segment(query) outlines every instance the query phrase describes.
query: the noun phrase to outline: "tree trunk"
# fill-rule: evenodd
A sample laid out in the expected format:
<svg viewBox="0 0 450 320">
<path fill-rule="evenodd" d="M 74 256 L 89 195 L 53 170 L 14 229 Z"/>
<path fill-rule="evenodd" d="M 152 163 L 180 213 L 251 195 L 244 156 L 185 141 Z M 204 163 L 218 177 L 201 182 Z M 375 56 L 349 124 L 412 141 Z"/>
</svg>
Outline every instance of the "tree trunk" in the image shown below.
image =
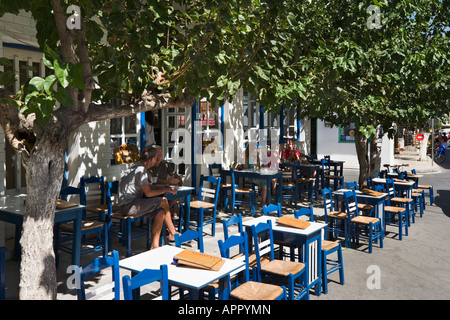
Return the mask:
<svg viewBox="0 0 450 320">
<path fill-rule="evenodd" d="M 68 139 L 59 137 L 44 136 L 34 147 L 32 153 L 23 162 L 26 169 L 27 195 L 22 235 L 20 241 L 22 250 L 21 254 L 20 277 L 20 299 L 47 300 L 56 299 L 56 273 L 55 258 L 53 246 L 53 231 L 56 202 L 61 188 L 64 166 L 64 153 Z"/>
<path fill-rule="evenodd" d="M 369 166 L 369 170 L 368 175 L 373 178 L 375 177 L 376 173 L 380 171 L 381 154 L 381 150 L 378 148 L 377 143 L 377 134 L 376 136 L 375 134 L 371 136 L 369 145 L 370 151 Z"/>
<path fill-rule="evenodd" d="M 418 161 L 426 161 L 428 160 L 427 153 L 427 148 L 430 134 L 427 132 L 425 131 L 423 132 L 424 138 L 422 141 L 421 140 L 419 146 L 420 146 L 419 150 L 419 154 Z M 434 140 L 433 138 L 432 140 Z"/>
<path fill-rule="evenodd" d="M 368 139 L 357 129 L 355 129 L 355 145 L 360 169 L 358 182 L 358 186 L 362 187 L 366 182 L 368 176 L 369 170 L 369 160 L 367 150 L 367 141 Z"/>
</svg>

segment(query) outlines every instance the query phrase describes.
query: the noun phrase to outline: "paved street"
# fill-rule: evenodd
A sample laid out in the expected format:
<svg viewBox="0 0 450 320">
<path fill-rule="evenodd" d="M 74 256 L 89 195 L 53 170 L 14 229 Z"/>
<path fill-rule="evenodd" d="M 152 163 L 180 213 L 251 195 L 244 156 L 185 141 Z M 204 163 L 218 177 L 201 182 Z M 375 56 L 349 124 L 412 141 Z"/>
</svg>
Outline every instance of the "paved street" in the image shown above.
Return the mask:
<svg viewBox="0 0 450 320">
<path fill-rule="evenodd" d="M 435 190 L 435 205 L 427 207 L 423 218 L 417 217 L 416 222 L 409 230 L 409 235 L 398 241 L 395 227 L 388 227 L 388 232 L 382 250 L 375 244 L 373 254 L 368 254 L 366 245 L 350 248 L 344 248 L 343 254 L 345 273 L 345 285 L 341 286 L 337 281 L 338 277 L 337 273 L 330 275 L 329 293 L 318 296 L 311 295 L 311 300 L 395 300 L 399 299 L 428 300 L 450 300 L 450 246 L 448 246 L 450 235 L 450 158 L 442 165 L 433 167 L 413 161 L 407 162 L 411 164 L 408 170 L 415 167 L 419 174 L 423 174 L 420 183 L 433 185 Z M 66 281 L 69 275 L 66 270 L 70 263 L 69 254 L 61 253 L 62 262 L 58 270 L 58 299 L 76 300 L 75 290 L 67 290 Z M 7 260 L 7 288 L 6 299 L 18 299 L 18 282 L 19 262 Z M 223 238 L 222 225 L 218 222 L 215 239 L 211 237 L 207 228 L 208 235 L 205 235 L 205 252 L 219 254 L 217 240 Z M 358 174 L 357 169 L 345 169 L 346 182 L 357 180 Z M 316 219 L 320 220 L 323 215 L 321 200 L 314 204 L 314 212 Z M 92 280 L 91 285 L 96 286 L 105 281 L 110 281 L 110 275 L 107 271 L 102 277 Z M 143 241 L 139 240 L 132 244 L 133 251 L 138 252 L 142 251 L 145 246 Z M 124 250 L 116 241 L 112 246 L 120 252 L 120 256 L 124 258 Z M 83 256 L 82 261 L 83 265 L 92 260 L 93 256 Z M 218 219 L 229 218 L 228 214 L 221 212 Z M 121 276 L 129 273 L 121 269 Z M 154 289 L 149 288 L 149 293 Z"/>
</svg>

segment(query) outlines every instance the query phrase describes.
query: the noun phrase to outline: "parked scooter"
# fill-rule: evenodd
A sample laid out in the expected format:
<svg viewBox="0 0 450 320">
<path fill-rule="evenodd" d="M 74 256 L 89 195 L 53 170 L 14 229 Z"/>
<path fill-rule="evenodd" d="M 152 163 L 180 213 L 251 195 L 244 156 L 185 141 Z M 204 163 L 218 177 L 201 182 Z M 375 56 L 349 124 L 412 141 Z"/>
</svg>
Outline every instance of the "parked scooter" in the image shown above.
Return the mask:
<svg viewBox="0 0 450 320">
<path fill-rule="evenodd" d="M 442 146 L 437 147 L 435 151 L 435 161 L 438 163 L 442 163 L 445 159 L 445 149 L 444 145 L 440 145 Z"/>
</svg>

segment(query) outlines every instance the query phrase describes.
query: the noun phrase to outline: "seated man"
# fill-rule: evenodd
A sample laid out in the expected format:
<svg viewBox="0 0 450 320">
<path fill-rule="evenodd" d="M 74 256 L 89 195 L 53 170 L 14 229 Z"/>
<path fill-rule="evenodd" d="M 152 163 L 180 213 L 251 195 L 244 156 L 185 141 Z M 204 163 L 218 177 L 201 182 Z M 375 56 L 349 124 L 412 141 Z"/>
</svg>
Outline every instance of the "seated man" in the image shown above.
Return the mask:
<svg viewBox="0 0 450 320">
<path fill-rule="evenodd" d="M 181 177 L 176 174 L 174 170 L 172 165 L 163 159 L 162 154 L 162 150 L 160 146 L 155 145 L 153 146 L 157 151 L 157 156 L 155 164 L 149 169 L 148 174 L 152 177 L 157 177 L 157 183 L 160 184 L 178 185 L 182 186 L 182 181 Z"/>
<path fill-rule="evenodd" d="M 152 228 L 152 238 L 151 249 L 159 247 L 159 240 L 162 227 L 164 222 L 169 231 L 169 240 L 173 242 L 176 231 L 172 221 L 168 201 L 165 197 L 161 197 L 162 194 L 169 192 L 174 194 L 178 191 L 175 188 L 167 186 L 152 186 L 149 181 L 146 171 L 156 163 L 157 155 L 157 149 L 150 147 L 145 147 L 141 154 L 140 162 L 135 163 L 126 171 L 121 176 L 119 184 L 119 190 L 118 199 L 122 215 L 127 216 L 142 216 L 153 217 Z"/>
</svg>

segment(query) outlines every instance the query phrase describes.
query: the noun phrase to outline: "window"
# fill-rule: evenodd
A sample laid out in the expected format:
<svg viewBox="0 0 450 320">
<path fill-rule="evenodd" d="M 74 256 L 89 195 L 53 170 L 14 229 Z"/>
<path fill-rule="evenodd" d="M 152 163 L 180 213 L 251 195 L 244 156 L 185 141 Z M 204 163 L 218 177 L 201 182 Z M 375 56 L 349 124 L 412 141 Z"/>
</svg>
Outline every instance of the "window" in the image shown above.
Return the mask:
<svg viewBox="0 0 450 320">
<path fill-rule="evenodd" d="M 111 155 L 113 155 L 113 149 L 125 143 L 127 144 L 135 146 L 139 148 L 140 146 L 139 136 L 140 128 L 140 120 L 141 114 L 138 114 L 127 117 L 111 119 L 110 122 L 110 145 Z M 119 102 L 116 98 L 112 103 L 116 106 Z"/>
<path fill-rule="evenodd" d="M 280 117 L 278 113 L 272 111 L 263 113 L 263 128 L 260 127 L 260 105 L 255 99 L 248 91 L 243 91 L 243 111 L 244 115 L 243 122 L 243 128 L 246 133 L 249 129 L 253 128 L 257 129 L 257 136 L 259 140 L 259 129 L 267 129 L 266 136 L 267 142 L 271 141 L 271 128 L 279 129 L 280 125 Z M 245 142 L 248 140 L 244 140 L 244 144 Z"/>
</svg>

